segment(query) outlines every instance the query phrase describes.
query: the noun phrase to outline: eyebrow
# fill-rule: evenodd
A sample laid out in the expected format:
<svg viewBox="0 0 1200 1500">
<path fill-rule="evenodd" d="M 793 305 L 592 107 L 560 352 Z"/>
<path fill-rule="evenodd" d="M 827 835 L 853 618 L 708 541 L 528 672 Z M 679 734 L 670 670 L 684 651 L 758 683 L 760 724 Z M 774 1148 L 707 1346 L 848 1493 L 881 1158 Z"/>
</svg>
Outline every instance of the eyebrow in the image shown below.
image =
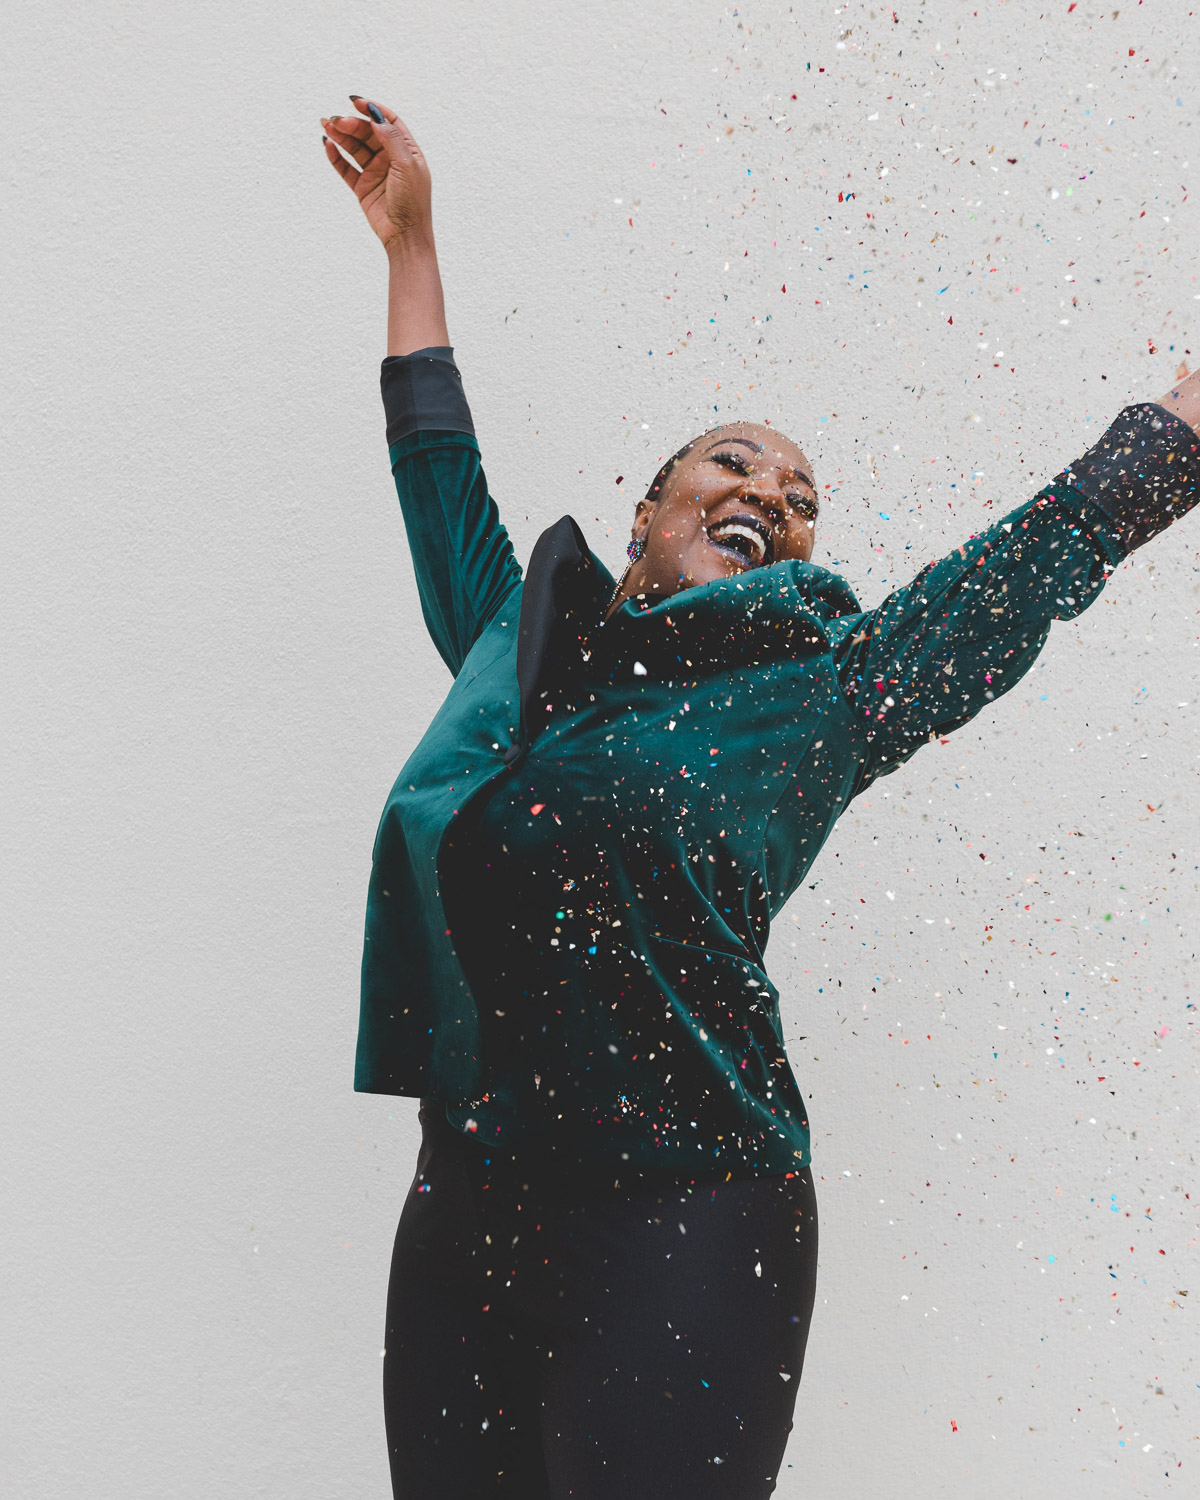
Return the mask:
<svg viewBox="0 0 1200 1500">
<path fill-rule="evenodd" d="M 744 445 L 756 453 L 761 453 L 763 445 L 757 444 L 747 438 L 734 436 L 730 438 L 722 439 L 712 445 L 705 452 L 706 454 L 725 443 L 736 443 Z M 807 476 L 794 466 L 785 471 L 813 491 L 814 498 L 819 498 L 815 483 Z"/>
</svg>

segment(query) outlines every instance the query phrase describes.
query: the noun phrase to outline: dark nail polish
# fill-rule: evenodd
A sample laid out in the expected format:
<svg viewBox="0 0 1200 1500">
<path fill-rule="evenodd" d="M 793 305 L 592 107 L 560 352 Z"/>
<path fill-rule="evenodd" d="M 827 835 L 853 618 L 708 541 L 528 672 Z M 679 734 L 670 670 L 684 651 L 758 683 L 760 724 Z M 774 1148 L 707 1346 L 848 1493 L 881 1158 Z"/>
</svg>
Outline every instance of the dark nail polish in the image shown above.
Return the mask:
<svg viewBox="0 0 1200 1500">
<path fill-rule="evenodd" d="M 347 96 L 356 101 L 362 100 L 363 96 L 351 93 Z"/>
<path fill-rule="evenodd" d="M 367 110 L 370 117 L 375 123 L 380 124 L 384 122 L 384 117 L 375 104 L 367 102 Z"/>
</svg>

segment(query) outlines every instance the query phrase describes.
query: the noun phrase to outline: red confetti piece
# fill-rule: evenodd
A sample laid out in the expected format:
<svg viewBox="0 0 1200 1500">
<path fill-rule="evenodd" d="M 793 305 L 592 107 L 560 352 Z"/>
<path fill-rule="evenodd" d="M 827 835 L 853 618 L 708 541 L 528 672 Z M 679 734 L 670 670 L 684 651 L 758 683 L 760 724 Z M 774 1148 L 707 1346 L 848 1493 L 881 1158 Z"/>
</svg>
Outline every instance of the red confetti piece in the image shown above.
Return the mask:
<svg viewBox="0 0 1200 1500">
<path fill-rule="evenodd" d="M 544 809 L 545 803 L 538 803 L 532 805 L 530 809 L 532 815 L 536 816 Z"/>
</svg>

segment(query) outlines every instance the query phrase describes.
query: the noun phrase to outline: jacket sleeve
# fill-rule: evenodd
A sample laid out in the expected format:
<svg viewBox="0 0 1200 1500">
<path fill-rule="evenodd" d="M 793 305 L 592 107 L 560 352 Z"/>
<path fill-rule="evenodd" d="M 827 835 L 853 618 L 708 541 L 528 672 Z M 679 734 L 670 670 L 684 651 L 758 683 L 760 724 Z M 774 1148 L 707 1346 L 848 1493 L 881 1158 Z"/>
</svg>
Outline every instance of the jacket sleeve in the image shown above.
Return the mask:
<svg viewBox="0 0 1200 1500">
<path fill-rule="evenodd" d="M 411 551 L 424 619 L 435 646 L 455 676 L 459 672 L 469 650 L 508 593 L 521 581 L 521 570 L 495 504 L 488 491 L 472 420 L 451 347 L 435 346 L 382 360 L 381 382 L 391 466 Z"/>
<path fill-rule="evenodd" d="M 1094 600 L 1117 564 L 1197 503 L 1200 471 L 1200 436 L 1156 402 L 1125 407 L 1094 446 L 1028 501 L 945 557 L 926 566 L 910 584 L 893 592 L 876 609 L 836 619 L 829 630 L 839 682 L 866 734 L 867 756 L 856 792 L 909 758 L 922 743 L 962 726 L 990 702 L 1012 688 L 1033 665 L 1054 620 L 1075 618 Z"/>
</svg>

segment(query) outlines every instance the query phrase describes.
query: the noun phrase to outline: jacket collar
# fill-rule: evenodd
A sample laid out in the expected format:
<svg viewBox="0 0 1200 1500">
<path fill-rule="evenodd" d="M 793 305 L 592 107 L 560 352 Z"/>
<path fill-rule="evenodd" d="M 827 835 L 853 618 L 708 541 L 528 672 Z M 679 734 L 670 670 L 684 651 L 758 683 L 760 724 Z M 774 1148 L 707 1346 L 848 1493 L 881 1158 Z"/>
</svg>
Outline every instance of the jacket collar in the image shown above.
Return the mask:
<svg viewBox="0 0 1200 1500">
<path fill-rule="evenodd" d="M 542 533 L 536 541 L 525 576 L 520 606 L 516 667 L 520 709 L 519 741 L 505 755 L 510 762 L 528 745 L 534 707 L 542 691 L 582 662 L 583 643 L 600 620 L 616 585 L 611 574 L 589 549 L 579 525 L 568 514 Z"/>
<path fill-rule="evenodd" d="M 525 750 L 543 692 L 564 687 L 581 670 L 614 680 L 642 676 L 679 680 L 716 666 L 731 669 L 768 664 L 771 660 L 819 655 L 831 649 L 823 624 L 861 609 L 845 580 L 816 564 L 792 561 L 733 575 L 687 589 L 651 605 L 628 599 L 605 621 L 604 612 L 615 588 L 615 578 L 590 550 L 578 524 L 568 514 L 543 532 L 534 546 L 523 584 L 518 631 L 517 672 L 520 709 L 520 740 L 505 753 L 509 763 Z"/>
</svg>

